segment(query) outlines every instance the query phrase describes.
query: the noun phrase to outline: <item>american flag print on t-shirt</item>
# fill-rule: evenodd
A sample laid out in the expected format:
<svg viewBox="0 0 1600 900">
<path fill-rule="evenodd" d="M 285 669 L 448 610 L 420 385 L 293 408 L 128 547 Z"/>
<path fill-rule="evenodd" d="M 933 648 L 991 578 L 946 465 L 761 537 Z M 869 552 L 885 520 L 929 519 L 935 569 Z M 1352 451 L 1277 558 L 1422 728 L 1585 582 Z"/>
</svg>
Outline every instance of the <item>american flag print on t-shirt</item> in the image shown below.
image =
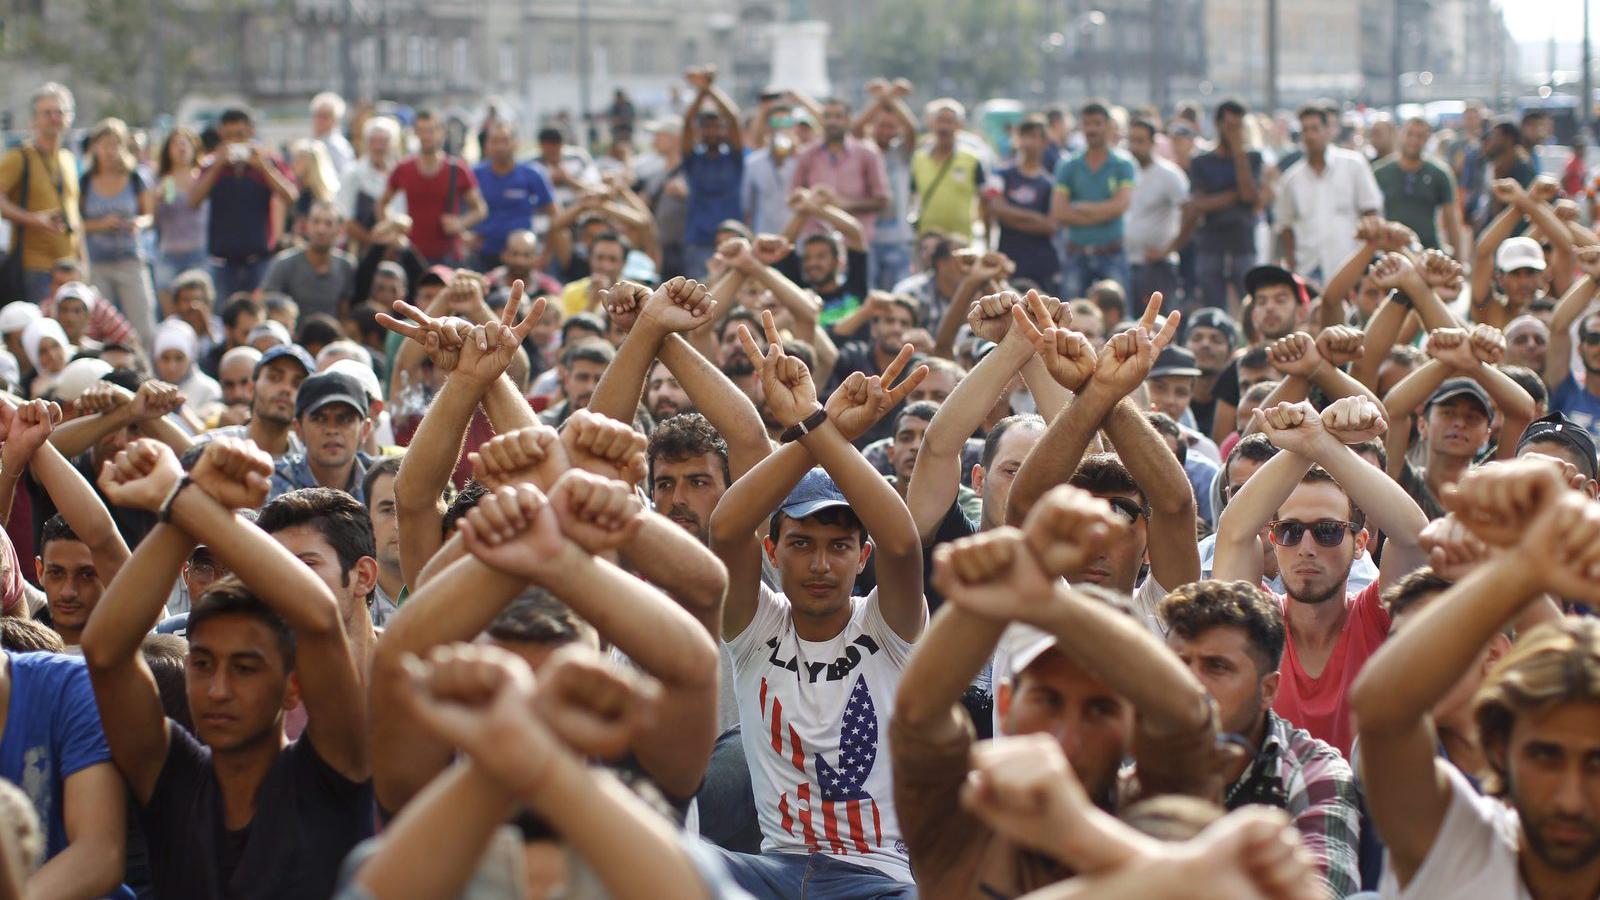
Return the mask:
<svg viewBox="0 0 1600 900">
<path fill-rule="evenodd" d="M 808 850 L 842 855 L 871 853 L 874 847 L 883 847 L 879 807 L 865 786 L 877 759 L 879 731 L 875 705 L 864 676 L 857 677 L 840 723 L 839 742 L 840 754 L 836 764 L 832 764 L 820 753 L 813 753 L 815 779 L 811 778 L 806 767 L 807 755 L 796 730 L 784 720 L 782 702 L 773 695 L 769 711 L 766 678 L 761 682 L 761 709 L 770 726 L 772 751 L 790 762 L 803 778 L 791 792 L 784 792 L 777 801 L 782 827 L 793 837 L 797 827 Z M 820 803 L 821 831 L 819 838 L 813 794 Z"/>
</svg>

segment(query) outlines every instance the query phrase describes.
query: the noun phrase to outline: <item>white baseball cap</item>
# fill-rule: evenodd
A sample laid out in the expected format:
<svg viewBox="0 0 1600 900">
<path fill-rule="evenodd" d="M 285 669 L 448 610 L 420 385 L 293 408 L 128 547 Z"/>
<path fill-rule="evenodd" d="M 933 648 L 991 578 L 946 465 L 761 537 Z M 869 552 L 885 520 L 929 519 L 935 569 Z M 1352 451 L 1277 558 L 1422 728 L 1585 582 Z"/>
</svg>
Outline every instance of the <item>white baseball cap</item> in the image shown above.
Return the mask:
<svg viewBox="0 0 1600 900">
<path fill-rule="evenodd" d="M 1524 236 L 1507 238 L 1496 251 L 1495 260 L 1497 271 L 1508 272 L 1530 268 L 1542 272 L 1547 266 L 1542 248 L 1534 239 Z"/>
</svg>

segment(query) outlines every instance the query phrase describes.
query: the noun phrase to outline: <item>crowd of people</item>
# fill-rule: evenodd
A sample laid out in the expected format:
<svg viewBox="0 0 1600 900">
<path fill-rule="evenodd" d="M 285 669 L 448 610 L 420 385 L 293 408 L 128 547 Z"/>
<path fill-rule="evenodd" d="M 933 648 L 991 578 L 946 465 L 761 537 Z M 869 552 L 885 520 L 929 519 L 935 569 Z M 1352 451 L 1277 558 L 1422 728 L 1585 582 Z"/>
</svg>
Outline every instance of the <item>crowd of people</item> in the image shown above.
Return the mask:
<svg viewBox="0 0 1600 900">
<path fill-rule="evenodd" d="M 121 120 L 97 122 L 76 154 L 72 92 L 51 82 L 32 95 L 30 139 L 0 156 L 0 213 L 11 225 L 0 316 L 0 898 L 1176 898 L 1600 898 L 1600 390 L 1600 250 L 1583 172 L 1547 178 L 1548 118 L 1493 119 L 1477 104 L 1442 134 L 1424 119 L 1352 121 L 1325 102 L 1274 117 L 1231 100 L 1170 115 L 1094 101 L 1021 118 L 997 148 L 970 131 L 960 102 L 936 98 L 915 115 L 907 81 L 871 80 L 863 104 L 773 91 L 746 115 L 708 67 L 694 67 L 679 121 L 613 114 L 612 142 L 598 156 L 548 127 L 526 161 L 515 122 L 487 121 L 475 165 L 448 151 L 439 116 L 350 118 L 337 95 L 319 95 L 288 163 L 256 139 L 251 113 L 229 109 L 204 136 L 180 127 L 145 146 Z"/>
</svg>

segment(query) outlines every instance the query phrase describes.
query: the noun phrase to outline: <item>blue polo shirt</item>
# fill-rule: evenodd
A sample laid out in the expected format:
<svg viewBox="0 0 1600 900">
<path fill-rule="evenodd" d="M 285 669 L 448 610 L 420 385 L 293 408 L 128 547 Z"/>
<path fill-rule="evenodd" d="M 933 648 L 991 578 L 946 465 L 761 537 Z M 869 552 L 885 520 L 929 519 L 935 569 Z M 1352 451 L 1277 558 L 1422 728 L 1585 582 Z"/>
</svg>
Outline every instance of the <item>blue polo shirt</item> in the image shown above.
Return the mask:
<svg viewBox="0 0 1600 900">
<path fill-rule="evenodd" d="M 697 145 L 694 150 L 683 162 L 682 167 L 689 189 L 684 243 L 692 245 L 708 245 L 713 242 L 717 226 L 724 220 L 741 218 L 740 193 L 745 155 L 724 144 L 714 154 L 705 145 Z"/>
<path fill-rule="evenodd" d="M 1092 168 L 1087 161 L 1087 150 L 1062 160 L 1055 170 L 1056 191 L 1065 193 L 1071 202 L 1096 202 L 1110 200 L 1125 186 L 1134 184 L 1138 170 L 1131 158 L 1113 148 L 1098 169 Z M 1068 243 L 1089 246 L 1096 246 L 1121 241 L 1124 233 L 1123 216 L 1113 220 L 1093 225 L 1068 227 Z"/>
<path fill-rule="evenodd" d="M 496 173 L 491 163 L 483 161 L 473 171 L 488 209 L 487 216 L 474 230 L 482 239 L 482 253 L 494 255 L 500 254 L 509 235 L 518 229 L 530 229 L 535 211 L 553 203 L 554 197 L 550 184 L 543 173 L 528 163 L 515 163 L 510 171 L 503 175 Z"/>
<path fill-rule="evenodd" d="M 4 727 L 0 734 L 0 777 L 22 787 L 39 814 L 47 835 L 45 860 L 66 848 L 69 843 L 64 824 L 64 781 L 78 772 L 111 759 L 84 661 L 79 657 L 47 653 L 6 653 L 11 665 L 11 689 Z"/>
</svg>

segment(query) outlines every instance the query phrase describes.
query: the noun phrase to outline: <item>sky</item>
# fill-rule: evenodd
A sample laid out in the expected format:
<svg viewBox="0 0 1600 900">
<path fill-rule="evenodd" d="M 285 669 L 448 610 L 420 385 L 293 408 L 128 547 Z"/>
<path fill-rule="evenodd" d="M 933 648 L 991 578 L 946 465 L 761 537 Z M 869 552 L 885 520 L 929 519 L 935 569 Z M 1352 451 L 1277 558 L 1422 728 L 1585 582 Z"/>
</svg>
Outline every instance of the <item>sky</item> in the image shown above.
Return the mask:
<svg viewBox="0 0 1600 900">
<path fill-rule="evenodd" d="M 1514 40 L 1520 42 L 1546 42 L 1553 34 L 1559 40 L 1576 40 L 1581 36 L 1583 0 L 1500 0 L 1499 5 L 1506 13 L 1506 24 Z M 1600 41 L 1600 0 L 1590 0 L 1596 4 L 1591 10 L 1591 33 L 1596 41 Z"/>
</svg>

